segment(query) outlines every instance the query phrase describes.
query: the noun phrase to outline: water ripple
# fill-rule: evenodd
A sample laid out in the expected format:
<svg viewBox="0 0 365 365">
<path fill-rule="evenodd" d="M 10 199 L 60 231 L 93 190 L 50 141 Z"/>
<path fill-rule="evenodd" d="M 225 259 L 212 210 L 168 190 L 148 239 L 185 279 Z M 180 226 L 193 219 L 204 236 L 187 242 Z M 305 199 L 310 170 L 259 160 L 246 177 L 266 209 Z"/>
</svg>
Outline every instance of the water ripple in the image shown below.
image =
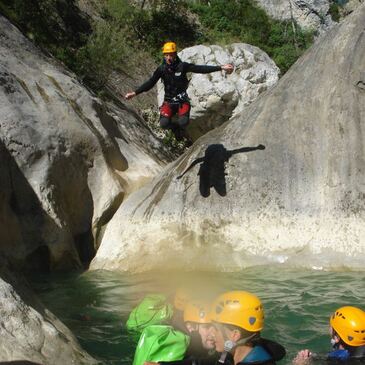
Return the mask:
<svg viewBox="0 0 365 365">
<path fill-rule="evenodd" d="M 131 364 L 137 339 L 129 335 L 125 329 L 124 324 L 131 310 L 146 293 L 161 292 L 168 294 L 172 292 L 179 286 L 189 286 L 199 294 L 212 298 L 222 291 L 239 289 L 253 292 L 260 297 L 264 304 L 265 312 L 265 328 L 262 335 L 276 340 L 284 345 L 288 351 L 288 356 L 281 363 L 287 365 L 299 349 L 308 348 L 318 353 L 326 353 L 329 349 L 328 323 L 330 313 L 340 306 L 347 305 L 363 306 L 365 301 L 365 272 L 328 272 L 324 271 L 282 268 L 276 265 L 249 268 L 236 273 L 198 272 L 186 273 L 164 272 L 131 275 L 101 271 L 87 272 L 82 274 L 39 276 L 32 278 L 33 286 L 48 308 L 56 314 L 73 332 L 78 338 L 82 346 L 91 354 L 107 365 Z"/>
</svg>

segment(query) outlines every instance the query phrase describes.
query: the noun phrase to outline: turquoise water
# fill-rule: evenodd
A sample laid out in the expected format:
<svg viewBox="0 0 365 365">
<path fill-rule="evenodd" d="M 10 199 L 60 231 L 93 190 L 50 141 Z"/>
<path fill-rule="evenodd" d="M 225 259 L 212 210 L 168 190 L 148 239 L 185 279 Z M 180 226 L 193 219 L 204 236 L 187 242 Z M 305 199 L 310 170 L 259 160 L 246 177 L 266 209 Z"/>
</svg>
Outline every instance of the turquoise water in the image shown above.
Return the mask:
<svg viewBox="0 0 365 365">
<path fill-rule="evenodd" d="M 354 305 L 365 309 L 365 272 L 341 272 L 301 271 L 283 268 L 278 266 L 251 268 L 237 273 L 152 273 L 132 275 L 99 271 L 76 274 L 42 276 L 32 277 L 32 284 L 45 305 L 59 317 L 74 333 L 84 349 L 104 364 L 132 364 L 135 342 L 125 330 L 124 325 L 130 311 L 145 294 L 157 292 L 171 293 L 178 286 L 191 286 L 198 292 L 208 292 L 212 296 L 223 291 L 235 289 L 251 291 L 260 297 L 264 305 L 265 313 L 265 325 L 263 336 L 278 341 L 287 348 L 288 355 L 280 364 L 289 364 L 296 352 L 301 349 L 308 348 L 315 352 L 324 354 L 330 350 L 328 330 L 328 315 L 337 308 L 344 305 Z"/>
</svg>

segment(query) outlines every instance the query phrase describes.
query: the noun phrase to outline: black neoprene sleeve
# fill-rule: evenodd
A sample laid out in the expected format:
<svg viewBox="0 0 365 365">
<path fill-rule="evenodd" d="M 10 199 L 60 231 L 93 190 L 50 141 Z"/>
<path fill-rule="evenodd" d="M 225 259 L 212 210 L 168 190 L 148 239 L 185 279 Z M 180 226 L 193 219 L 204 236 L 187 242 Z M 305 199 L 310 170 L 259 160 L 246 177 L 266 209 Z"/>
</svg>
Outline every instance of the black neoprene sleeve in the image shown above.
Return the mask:
<svg viewBox="0 0 365 365">
<path fill-rule="evenodd" d="M 187 63 L 187 72 L 197 73 L 201 73 L 202 74 L 214 72 L 222 70 L 221 66 L 205 65 L 197 65 L 189 63 Z"/>
<path fill-rule="evenodd" d="M 135 90 L 136 95 L 141 94 L 139 93 L 145 92 L 149 90 L 155 85 L 162 75 L 162 72 L 160 67 L 158 67 L 153 74 L 150 79 L 149 79 L 140 86 Z"/>
</svg>

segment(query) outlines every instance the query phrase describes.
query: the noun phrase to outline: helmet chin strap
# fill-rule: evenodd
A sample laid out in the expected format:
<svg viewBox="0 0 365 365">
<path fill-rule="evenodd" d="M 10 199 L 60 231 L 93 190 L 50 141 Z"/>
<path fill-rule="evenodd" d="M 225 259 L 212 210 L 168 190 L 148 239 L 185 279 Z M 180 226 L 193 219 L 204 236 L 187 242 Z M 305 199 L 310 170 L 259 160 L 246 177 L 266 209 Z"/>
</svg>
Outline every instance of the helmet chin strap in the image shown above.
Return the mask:
<svg viewBox="0 0 365 365">
<path fill-rule="evenodd" d="M 240 345 L 244 345 L 245 344 L 251 340 L 256 339 L 254 338 L 259 338 L 260 334 L 256 332 L 251 335 L 247 337 L 243 338 L 236 342 L 236 346 Z"/>
<path fill-rule="evenodd" d="M 260 336 L 259 333 L 254 333 L 248 337 L 242 338 L 236 342 L 231 340 L 226 340 L 224 344 L 224 350 L 222 353 L 218 362 L 224 364 L 226 358 L 228 353 L 232 351 L 235 348 L 240 345 L 244 345 L 251 340 L 257 337 L 257 338 Z M 227 337 L 225 333 L 223 337 Z"/>
</svg>

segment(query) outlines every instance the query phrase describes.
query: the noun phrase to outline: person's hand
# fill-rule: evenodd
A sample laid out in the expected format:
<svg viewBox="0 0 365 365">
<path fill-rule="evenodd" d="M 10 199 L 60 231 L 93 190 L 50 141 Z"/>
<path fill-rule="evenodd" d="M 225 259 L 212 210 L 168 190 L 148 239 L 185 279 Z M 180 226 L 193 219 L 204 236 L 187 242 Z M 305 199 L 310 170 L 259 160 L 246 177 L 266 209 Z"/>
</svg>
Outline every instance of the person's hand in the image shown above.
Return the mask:
<svg viewBox="0 0 365 365">
<path fill-rule="evenodd" d="M 131 99 L 136 96 L 136 93 L 134 92 L 130 92 L 125 95 L 125 99 L 129 100 L 130 99 Z"/>
<path fill-rule="evenodd" d="M 265 146 L 261 144 L 260 143 L 257 147 L 257 149 L 262 150 L 266 149 L 265 148 Z"/>
<path fill-rule="evenodd" d="M 222 66 L 221 65 L 222 70 L 224 70 L 227 74 L 231 74 L 234 70 L 234 66 L 231 64 L 226 64 Z"/>
<path fill-rule="evenodd" d="M 295 365 L 306 365 L 310 363 L 312 357 L 312 353 L 307 349 L 299 351 L 295 358 L 293 359 L 292 363 Z"/>
<path fill-rule="evenodd" d="M 144 365 L 159 365 L 159 363 L 155 362 L 144 362 Z"/>
</svg>

